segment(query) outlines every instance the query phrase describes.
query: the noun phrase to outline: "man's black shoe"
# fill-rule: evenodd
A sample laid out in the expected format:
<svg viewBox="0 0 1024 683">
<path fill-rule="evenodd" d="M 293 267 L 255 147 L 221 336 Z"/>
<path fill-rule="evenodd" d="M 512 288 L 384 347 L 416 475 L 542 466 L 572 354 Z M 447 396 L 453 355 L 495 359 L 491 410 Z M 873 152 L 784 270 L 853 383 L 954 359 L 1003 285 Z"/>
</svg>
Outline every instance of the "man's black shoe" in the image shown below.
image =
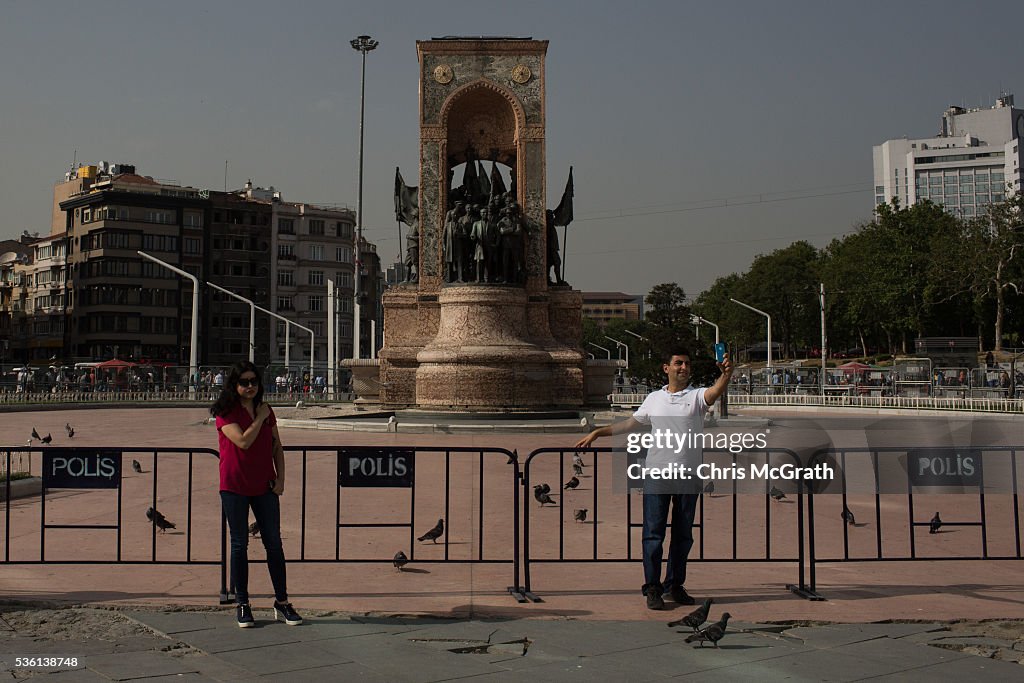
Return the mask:
<svg viewBox="0 0 1024 683">
<path fill-rule="evenodd" d="M 669 592 L 674 602 L 681 605 L 695 605 L 695 599 L 688 594 L 683 586 L 679 585 L 680 586 L 673 586 Z"/>
<path fill-rule="evenodd" d="M 662 592 L 660 586 L 649 586 L 645 591 L 647 608 L 651 610 L 660 610 L 664 609 L 665 604 L 662 596 Z"/>
</svg>

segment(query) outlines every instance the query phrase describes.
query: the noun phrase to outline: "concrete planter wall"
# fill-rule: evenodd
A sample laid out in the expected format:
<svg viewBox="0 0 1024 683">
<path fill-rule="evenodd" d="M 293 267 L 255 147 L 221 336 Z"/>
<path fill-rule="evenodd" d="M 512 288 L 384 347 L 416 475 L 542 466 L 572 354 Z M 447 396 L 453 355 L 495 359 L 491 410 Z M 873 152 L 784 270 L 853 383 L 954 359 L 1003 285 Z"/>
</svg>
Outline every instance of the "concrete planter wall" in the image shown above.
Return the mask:
<svg viewBox="0 0 1024 683">
<path fill-rule="evenodd" d="M 39 494 L 42 488 L 42 479 L 39 477 L 31 477 L 31 478 L 15 480 L 10 482 L 11 490 L 11 500 Z M 0 480 L 0 501 L 6 501 L 6 477 Z"/>
</svg>

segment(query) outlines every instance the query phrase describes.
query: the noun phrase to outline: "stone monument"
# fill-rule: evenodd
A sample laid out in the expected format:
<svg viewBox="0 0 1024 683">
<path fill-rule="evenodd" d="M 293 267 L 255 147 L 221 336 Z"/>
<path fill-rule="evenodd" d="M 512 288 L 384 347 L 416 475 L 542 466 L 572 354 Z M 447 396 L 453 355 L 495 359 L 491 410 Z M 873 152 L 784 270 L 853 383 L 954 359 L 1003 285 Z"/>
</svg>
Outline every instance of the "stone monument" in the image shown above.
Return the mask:
<svg viewBox="0 0 1024 683">
<path fill-rule="evenodd" d="M 525 411 L 583 406 L 585 355 L 580 348 L 582 296 L 563 281 L 556 264 L 557 246 L 548 243 L 557 238 L 546 203 L 545 122 L 545 59 L 548 42 L 524 38 L 451 37 L 416 42 L 419 62 L 420 189 L 396 186 L 396 214 L 416 237 L 408 246 L 406 282 L 384 294 L 384 345 L 380 353 L 380 398 L 384 406 L 463 411 Z M 556 272 L 553 281 L 548 278 L 549 261 Z"/>
</svg>

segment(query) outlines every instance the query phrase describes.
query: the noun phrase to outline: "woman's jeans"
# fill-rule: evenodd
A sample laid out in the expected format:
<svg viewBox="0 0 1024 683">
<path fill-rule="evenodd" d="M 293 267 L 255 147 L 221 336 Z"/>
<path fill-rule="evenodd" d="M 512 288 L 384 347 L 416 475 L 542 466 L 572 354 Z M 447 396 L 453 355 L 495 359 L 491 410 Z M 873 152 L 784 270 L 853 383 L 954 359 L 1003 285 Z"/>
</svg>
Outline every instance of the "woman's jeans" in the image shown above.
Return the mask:
<svg viewBox="0 0 1024 683">
<path fill-rule="evenodd" d="M 268 567 L 277 602 L 288 602 L 286 583 L 286 566 L 280 534 L 280 504 L 278 495 L 270 492 L 257 496 L 246 496 L 221 490 L 222 508 L 229 526 L 231 543 L 231 578 L 238 604 L 248 603 L 248 559 L 247 555 L 249 507 L 253 512 L 266 553 Z"/>
</svg>

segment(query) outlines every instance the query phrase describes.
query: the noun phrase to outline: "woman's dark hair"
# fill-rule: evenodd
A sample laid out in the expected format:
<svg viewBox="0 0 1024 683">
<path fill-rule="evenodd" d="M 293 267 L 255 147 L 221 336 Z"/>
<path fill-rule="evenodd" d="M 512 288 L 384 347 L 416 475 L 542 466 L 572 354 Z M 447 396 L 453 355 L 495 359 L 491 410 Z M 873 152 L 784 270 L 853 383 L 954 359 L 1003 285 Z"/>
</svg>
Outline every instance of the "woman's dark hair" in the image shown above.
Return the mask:
<svg viewBox="0 0 1024 683">
<path fill-rule="evenodd" d="M 258 387 L 253 406 L 258 406 L 263 402 L 264 388 L 261 374 L 258 368 L 249 360 L 236 362 L 230 369 L 222 387 L 220 395 L 212 405 L 209 412 L 215 417 L 225 415 L 233 410 L 239 402 L 237 387 L 240 376 L 246 372 L 254 372 L 258 383 Z"/>
</svg>

